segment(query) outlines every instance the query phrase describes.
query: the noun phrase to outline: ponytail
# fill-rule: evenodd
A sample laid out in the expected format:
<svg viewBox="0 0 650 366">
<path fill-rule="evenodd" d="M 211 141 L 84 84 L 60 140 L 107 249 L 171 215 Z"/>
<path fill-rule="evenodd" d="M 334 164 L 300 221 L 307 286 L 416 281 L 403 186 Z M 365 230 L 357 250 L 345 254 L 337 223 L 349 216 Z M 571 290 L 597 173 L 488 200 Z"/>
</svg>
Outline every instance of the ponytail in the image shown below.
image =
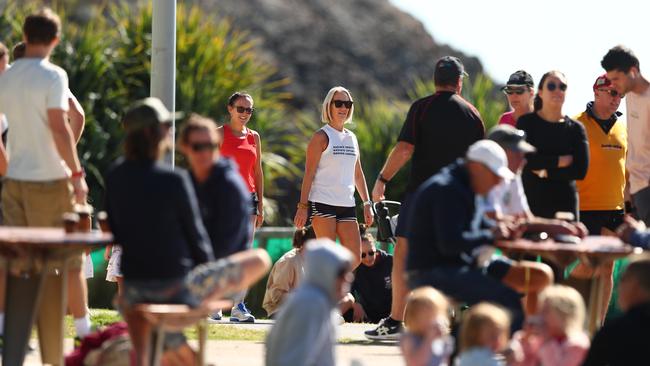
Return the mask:
<svg viewBox="0 0 650 366">
<path fill-rule="evenodd" d="M 306 241 L 316 238 L 315 233 L 311 225 L 297 230 L 294 233 L 293 240 L 292 244 L 293 248 L 300 249 L 303 247 Z"/>
<path fill-rule="evenodd" d="M 543 102 L 541 98 L 538 93 L 537 93 L 534 98 L 533 107 L 534 105 L 534 111 L 536 112 L 542 109 L 543 103 Z"/>
</svg>

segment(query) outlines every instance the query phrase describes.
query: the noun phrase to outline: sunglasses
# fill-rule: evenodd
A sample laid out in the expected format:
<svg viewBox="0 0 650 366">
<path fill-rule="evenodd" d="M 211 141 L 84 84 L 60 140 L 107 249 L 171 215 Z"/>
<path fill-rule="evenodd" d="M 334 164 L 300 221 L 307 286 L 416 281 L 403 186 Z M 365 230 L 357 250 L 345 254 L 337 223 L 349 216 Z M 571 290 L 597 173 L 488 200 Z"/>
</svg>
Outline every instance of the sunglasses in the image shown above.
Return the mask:
<svg viewBox="0 0 650 366">
<path fill-rule="evenodd" d="M 551 91 L 551 92 L 556 90 L 558 87 L 561 91 L 565 92 L 567 88 L 567 84 L 564 83 L 556 84 L 553 82 L 548 82 L 546 88 L 547 86 L 547 90 Z"/>
<path fill-rule="evenodd" d="M 625 94 L 619 94 L 616 90 L 610 89 L 598 89 L 599 91 L 607 93 L 612 97 L 617 97 L 624 98 L 625 96 Z"/>
<path fill-rule="evenodd" d="M 240 113 L 252 114 L 254 112 L 254 108 L 243 107 L 241 106 L 237 106 L 235 107 L 237 112 Z"/>
<path fill-rule="evenodd" d="M 190 144 L 190 147 L 194 153 L 195 151 L 196 153 L 204 151 L 211 151 L 216 149 L 220 147 L 220 145 L 209 142 L 207 143 L 196 143 Z"/>
<path fill-rule="evenodd" d="M 353 103 L 352 101 L 334 100 L 332 102 L 336 108 L 340 108 L 344 106 L 345 108 L 349 109 L 352 107 Z"/>
<path fill-rule="evenodd" d="M 505 88 L 503 91 L 505 94 L 510 95 L 514 94 L 519 95 L 523 95 L 527 91 L 526 89 L 516 88 Z"/>
<path fill-rule="evenodd" d="M 367 252 L 363 252 L 361 253 L 361 257 L 362 259 L 366 257 L 366 256 L 370 257 L 374 257 L 376 254 L 376 250 L 374 250 Z"/>
</svg>

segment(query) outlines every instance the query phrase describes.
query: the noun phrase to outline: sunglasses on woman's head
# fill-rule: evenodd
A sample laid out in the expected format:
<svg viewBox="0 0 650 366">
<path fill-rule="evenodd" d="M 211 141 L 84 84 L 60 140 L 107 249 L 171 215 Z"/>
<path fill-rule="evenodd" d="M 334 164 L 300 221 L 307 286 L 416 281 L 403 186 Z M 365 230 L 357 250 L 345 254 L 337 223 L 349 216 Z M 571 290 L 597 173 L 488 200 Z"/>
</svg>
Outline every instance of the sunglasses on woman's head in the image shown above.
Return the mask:
<svg viewBox="0 0 650 366">
<path fill-rule="evenodd" d="M 239 113 L 243 113 L 252 114 L 254 110 L 254 108 L 243 107 L 241 106 L 236 106 L 236 111 Z"/>
<path fill-rule="evenodd" d="M 563 83 L 560 83 L 559 85 L 553 82 L 549 82 L 546 86 L 549 91 L 555 91 L 558 87 L 561 91 L 565 92 L 567 88 L 567 84 Z"/>
<path fill-rule="evenodd" d="M 361 257 L 362 259 L 366 257 L 366 256 L 373 257 L 376 255 L 376 250 L 372 250 L 368 252 L 363 252 L 361 253 Z"/>
<path fill-rule="evenodd" d="M 620 96 L 620 98 L 624 98 L 625 96 L 625 94 L 619 94 L 616 90 L 612 89 L 597 89 L 600 91 L 607 93 L 612 97 L 616 97 Z"/>
<path fill-rule="evenodd" d="M 196 143 L 190 144 L 192 151 L 198 153 L 198 152 L 207 151 L 211 151 L 220 147 L 220 145 L 209 142 L 207 143 Z"/>
<path fill-rule="evenodd" d="M 352 101 L 334 100 L 332 102 L 336 108 L 340 108 L 344 106 L 345 108 L 349 109 L 352 107 L 353 103 Z"/>
</svg>

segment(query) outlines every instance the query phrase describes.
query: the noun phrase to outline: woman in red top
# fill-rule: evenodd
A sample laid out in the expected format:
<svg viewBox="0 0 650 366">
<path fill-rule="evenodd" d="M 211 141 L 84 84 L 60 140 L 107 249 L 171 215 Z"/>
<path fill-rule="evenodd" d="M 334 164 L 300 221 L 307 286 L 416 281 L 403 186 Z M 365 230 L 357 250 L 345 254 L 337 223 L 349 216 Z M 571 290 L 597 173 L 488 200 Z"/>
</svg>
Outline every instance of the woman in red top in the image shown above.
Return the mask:
<svg viewBox="0 0 650 366">
<path fill-rule="evenodd" d="M 252 197 L 251 218 L 253 231 L 249 248 L 254 240 L 254 230 L 262 226 L 264 220 L 263 209 L 263 195 L 264 189 L 261 159 L 261 140 L 259 134 L 246 126 L 250 119 L 254 110 L 253 105 L 253 98 L 248 94 L 236 92 L 228 100 L 228 110 L 230 117 L 230 121 L 219 129 L 222 135 L 221 155 L 233 159 L 237 164 L 241 175 Z M 255 318 L 244 305 L 242 298 L 232 310 L 230 320 L 238 322 L 254 322 Z"/>
</svg>

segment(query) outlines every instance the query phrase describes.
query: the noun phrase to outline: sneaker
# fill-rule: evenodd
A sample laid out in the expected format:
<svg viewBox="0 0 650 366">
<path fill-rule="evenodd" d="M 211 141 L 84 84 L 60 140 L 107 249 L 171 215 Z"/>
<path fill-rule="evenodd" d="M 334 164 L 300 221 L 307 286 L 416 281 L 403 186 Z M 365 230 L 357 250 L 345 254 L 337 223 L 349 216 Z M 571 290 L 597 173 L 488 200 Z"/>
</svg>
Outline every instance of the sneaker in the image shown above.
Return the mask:
<svg viewBox="0 0 650 366">
<path fill-rule="evenodd" d="M 222 310 L 220 310 L 216 312 L 209 316 L 208 317 L 207 321 L 209 322 L 207 323 L 216 323 L 222 320 L 223 315 Z"/>
<path fill-rule="evenodd" d="M 371 340 L 390 341 L 394 341 L 399 340 L 400 335 L 403 331 L 402 322 L 396 322 L 389 318 L 385 318 L 381 320 L 376 328 L 372 330 L 366 331 L 364 333 L 366 337 Z"/>
<path fill-rule="evenodd" d="M 242 302 L 231 309 L 230 322 L 253 323 L 255 322 L 255 318 L 246 307 L 244 303 Z"/>
</svg>

